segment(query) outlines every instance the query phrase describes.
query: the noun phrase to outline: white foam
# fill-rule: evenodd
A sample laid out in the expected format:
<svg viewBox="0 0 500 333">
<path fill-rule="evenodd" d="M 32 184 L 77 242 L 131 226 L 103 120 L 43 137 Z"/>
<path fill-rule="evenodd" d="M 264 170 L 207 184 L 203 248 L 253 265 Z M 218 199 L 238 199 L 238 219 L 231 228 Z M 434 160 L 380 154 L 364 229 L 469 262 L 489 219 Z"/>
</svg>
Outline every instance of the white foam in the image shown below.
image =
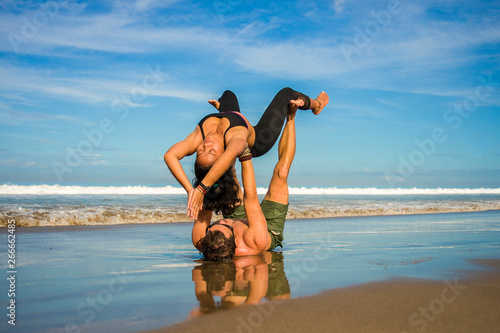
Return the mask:
<svg viewBox="0 0 500 333">
<path fill-rule="evenodd" d="M 57 226 L 80 225 L 103 225 L 153 223 L 180 222 L 188 222 L 184 204 L 163 207 L 159 206 L 122 204 L 106 206 L 96 205 L 81 205 L 77 207 L 64 204 L 57 204 L 57 203 L 43 206 L 37 204 L 19 208 L 18 203 L 3 205 L 0 220 L 0 227 L 7 227 L 7 220 L 15 220 L 17 226 Z M 314 205 L 310 205 L 307 201 L 303 203 L 298 202 L 289 207 L 287 219 L 334 217 L 396 215 L 440 213 L 481 211 L 490 210 L 500 210 L 500 199 L 470 202 L 469 197 L 451 200 L 447 197 L 436 201 L 423 200 L 404 200 L 390 205 L 386 205 L 391 198 L 386 199 L 382 198 L 382 203 L 377 200 L 359 200 L 352 196 L 353 200 L 320 200 Z M 185 245 L 169 245 L 181 250 Z M 218 215 L 212 218 L 215 220 L 223 217 Z M 316 201 L 316 197 L 311 197 L 311 201 Z M 31 201 L 32 197 L 27 197 L 27 201 Z M 137 199 L 132 197 L 132 201 Z"/>
<path fill-rule="evenodd" d="M 293 188 L 289 188 L 290 194 L 299 195 L 453 195 L 488 194 L 500 194 L 500 188 L 373 188 L 375 187 L 367 188 L 338 188 L 334 187 L 328 188 L 311 187 L 313 188 L 299 187 L 295 187 Z"/>
<path fill-rule="evenodd" d="M 0 195 L 177 195 L 186 193 L 184 189 L 180 187 L 168 186 L 160 187 L 138 186 L 77 186 L 55 185 L 18 185 L 4 184 L 0 186 Z M 460 195 L 483 194 L 500 194 L 500 188 L 377 188 L 373 187 L 369 188 L 343 188 L 331 187 L 327 188 L 315 187 L 290 187 L 289 191 L 291 195 Z M 267 192 L 267 188 L 259 187 L 257 190 L 259 194 L 263 195 Z"/>
<path fill-rule="evenodd" d="M 0 186 L 0 194 L 3 195 L 157 195 L 184 194 L 186 193 L 184 189 L 180 187 L 167 186 L 163 187 L 133 186 L 74 186 L 52 185 L 31 185 L 25 186 L 5 184 Z"/>
</svg>

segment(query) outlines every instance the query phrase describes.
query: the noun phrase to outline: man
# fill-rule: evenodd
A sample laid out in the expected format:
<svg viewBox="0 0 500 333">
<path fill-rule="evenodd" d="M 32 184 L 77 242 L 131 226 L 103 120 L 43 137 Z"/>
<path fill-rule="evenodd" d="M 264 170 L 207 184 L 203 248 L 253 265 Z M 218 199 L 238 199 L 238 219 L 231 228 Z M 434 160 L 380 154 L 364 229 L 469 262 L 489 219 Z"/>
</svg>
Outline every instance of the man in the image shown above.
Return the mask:
<svg viewBox="0 0 500 333">
<path fill-rule="evenodd" d="M 192 277 L 196 298 L 200 305 L 192 309 L 189 316 L 194 317 L 222 310 L 227 310 L 245 304 L 260 304 L 264 299 L 271 300 L 290 299 L 290 286 L 284 270 L 284 258 L 282 253 L 266 251 L 262 255 L 235 257 L 231 262 L 204 262 L 192 269 Z M 215 297 L 221 297 L 216 301 Z"/>
<path fill-rule="evenodd" d="M 229 261 L 234 256 L 256 255 L 272 249 L 278 246 L 282 246 L 284 225 L 288 209 L 288 201 L 289 197 L 287 180 L 289 171 L 294 158 L 296 145 L 295 134 L 295 117 L 298 107 L 302 105 L 303 101 L 299 99 L 290 101 L 289 111 L 284 129 L 278 146 L 279 160 L 276 166 L 266 195 L 261 204 L 259 204 L 251 155 L 240 157 L 242 179 L 244 190 L 243 205 L 238 207 L 233 214 L 210 225 L 212 215 L 211 211 L 201 210 L 194 224 L 192 232 L 192 240 L 194 245 L 204 256 L 207 261 Z"/>
</svg>

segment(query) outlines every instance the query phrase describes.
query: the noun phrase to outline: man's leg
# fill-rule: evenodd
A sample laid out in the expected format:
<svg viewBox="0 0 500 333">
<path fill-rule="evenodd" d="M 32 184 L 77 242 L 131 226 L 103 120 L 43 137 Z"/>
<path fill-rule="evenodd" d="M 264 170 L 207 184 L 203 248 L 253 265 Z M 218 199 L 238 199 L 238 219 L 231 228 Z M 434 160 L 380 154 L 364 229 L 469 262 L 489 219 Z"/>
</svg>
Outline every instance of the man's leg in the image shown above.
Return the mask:
<svg viewBox="0 0 500 333">
<path fill-rule="evenodd" d="M 279 160 L 274 169 L 272 178 L 264 200 L 280 203 L 286 205 L 288 204 L 289 194 L 287 181 L 289 172 L 295 155 L 296 147 L 295 116 L 299 105 L 295 104 L 290 104 L 289 113 L 288 113 L 286 122 L 278 147 Z"/>
</svg>

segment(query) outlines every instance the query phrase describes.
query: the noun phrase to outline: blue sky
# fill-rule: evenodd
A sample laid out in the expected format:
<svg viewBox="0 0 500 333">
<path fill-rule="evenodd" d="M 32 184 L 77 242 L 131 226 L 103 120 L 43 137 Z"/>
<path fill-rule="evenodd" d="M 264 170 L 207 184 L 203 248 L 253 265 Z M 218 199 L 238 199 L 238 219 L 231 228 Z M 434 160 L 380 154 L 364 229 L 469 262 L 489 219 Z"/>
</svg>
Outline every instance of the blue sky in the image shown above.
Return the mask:
<svg viewBox="0 0 500 333">
<path fill-rule="evenodd" d="M 213 111 L 207 102 L 229 88 L 237 94 L 242 110 L 251 122 L 255 123 L 276 92 L 286 85 L 314 97 L 323 89 L 330 94 L 331 102 L 319 117 L 305 111 L 297 116 L 297 154 L 290 178 L 292 186 L 388 187 L 500 187 L 500 71 L 500 3 L 487 1 L 396 1 L 340 0 L 318 1 L 258 1 L 226 0 L 203 1 L 149 0 L 125 1 L 4 1 L 0 5 L 0 183 L 35 184 L 176 185 L 163 161 L 163 154 L 174 143 L 184 138 L 204 115 Z M 277 158 L 277 149 L 254 161 L 259 186 L 266 186 Z M 182 161 L 191 178 L 193 161 L 191 157 Z"/>
</svg>

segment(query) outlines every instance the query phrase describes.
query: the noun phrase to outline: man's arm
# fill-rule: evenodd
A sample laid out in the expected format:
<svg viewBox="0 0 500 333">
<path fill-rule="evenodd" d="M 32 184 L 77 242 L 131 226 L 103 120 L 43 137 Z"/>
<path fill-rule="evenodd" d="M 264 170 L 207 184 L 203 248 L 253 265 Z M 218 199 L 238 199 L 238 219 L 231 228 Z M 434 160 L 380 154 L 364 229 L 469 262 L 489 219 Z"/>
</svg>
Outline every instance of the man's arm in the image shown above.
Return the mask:
<svg viewBox="0 0 500 333">
<path fill-rule="evenodd" d="M 198 214 L 198 218 L 195 220 L 192 231 L 192 241 L 194 246 L 201 252 L 201 248 L 200 244 L 201 240 L 205 237 L 206 233 L 206 228 L 210 226 L 212 215 L 212 211 L 203 210 Z"/>
<path fill-rule="evenodd" d="M 267 223 L 264 215 L 262 212 L 257 194 L 254 171 L 251 159 L 241 162 L 242 170 L 242 178 L 244 189 L 244 203 L 245 211 L 247 216 L 248 228 L 243 237 L 246 245 L 251 248 L 262 251 L 266 251 L 270 243 L 270 236 L 267 230 Z"/>
<path fill-rule="evenodd" d="M 245 302 L 247 304 L 256 304 L 260 303 L 265 296 L 268 290 L 269 273 L 269 269 L 267 264 L 261 260 L 262 262 L 249 266 L 245 267 L 245 272 L 244 279 L 249 281 L 249 291 L 248 296 Z"/>
</svg>

